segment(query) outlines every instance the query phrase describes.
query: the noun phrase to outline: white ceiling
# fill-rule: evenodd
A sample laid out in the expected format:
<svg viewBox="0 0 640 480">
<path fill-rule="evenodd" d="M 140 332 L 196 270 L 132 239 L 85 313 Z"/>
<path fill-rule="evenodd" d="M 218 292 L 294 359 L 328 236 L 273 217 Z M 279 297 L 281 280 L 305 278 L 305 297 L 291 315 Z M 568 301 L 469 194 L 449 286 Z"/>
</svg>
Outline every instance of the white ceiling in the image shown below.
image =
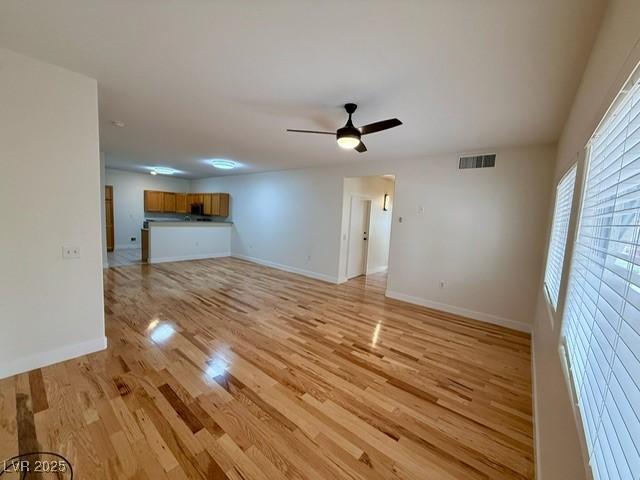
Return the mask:
<svg viewBox="0 0 640 480">
<path fill-rule="evenodd" d="M 161 164 L 179 169 L 191 178 L 222 174 L 202 161 L 216 157 L 233 159 L 243 164 L 242 172 L 303 167 L 313 165 L 422 156 L 438 153 L 553 142 L 558 138 L 579 81 L 605 5 L 605 0 L 498 0 L 346 1 L 66 0 L 3 0 L 0 4 L 0 45 L 96 78 L 99 84 L 101 143 L 109 166 L 134 170 Z M 349 100 L 360 104 L 354 118 L 356 126 L 396 116 L 404 122 L 404 126 L 366 137 L 367 154 L 341 150 L 331 136 L 284 133 L 286 128 L 335 130 L 347 119 L 341 105 Z M 113 127 L 112 120 L 125 122 L 125 128 Z"/>
</svg>

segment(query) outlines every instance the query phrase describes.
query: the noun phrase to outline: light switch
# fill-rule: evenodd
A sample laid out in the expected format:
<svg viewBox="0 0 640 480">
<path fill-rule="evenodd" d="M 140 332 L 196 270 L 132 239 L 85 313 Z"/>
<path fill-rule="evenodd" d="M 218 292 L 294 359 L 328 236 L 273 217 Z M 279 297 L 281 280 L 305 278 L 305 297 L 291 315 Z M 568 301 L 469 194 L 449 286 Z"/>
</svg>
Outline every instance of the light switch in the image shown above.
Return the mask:
<svg viewBox="0 0 640 480">
<path fill-rule="evenodd" d="M 76 258 L 80 258 L 80 248 L 76 246 L 65 246 L 63 247 L 62 248 L 62 254 L 63 258 L 67 259 Z"/>
</svg>

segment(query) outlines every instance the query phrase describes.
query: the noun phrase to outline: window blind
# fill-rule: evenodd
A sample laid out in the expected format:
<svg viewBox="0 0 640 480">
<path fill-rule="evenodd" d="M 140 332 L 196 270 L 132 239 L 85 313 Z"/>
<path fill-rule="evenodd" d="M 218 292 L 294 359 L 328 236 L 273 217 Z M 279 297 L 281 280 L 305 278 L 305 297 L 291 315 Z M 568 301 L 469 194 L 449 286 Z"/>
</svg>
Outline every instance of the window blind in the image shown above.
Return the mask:
<svg viewBox="0 0 640 480">
<path fill-rule="evenodd" d="M 608 114 L 591 142 L 579 227 L 570 272 L 570 278 L 564 315 L 563 334 L 573 384 L 584 428 L 591 468 L 596 479 L 621 479 L 638 480 L 640 476 L 640 228 L 640 87 L 636 82 Z"/>
<path fill-rule="evenodd" d="M 555 310 L 557 305 L 564 258 L 572 203 L 574 189 L 576 176 L 576 166 L 573 166 L 565 175 L 557 185 L 553 219 L 544 280 L 548 296 Z"/>
</svg>

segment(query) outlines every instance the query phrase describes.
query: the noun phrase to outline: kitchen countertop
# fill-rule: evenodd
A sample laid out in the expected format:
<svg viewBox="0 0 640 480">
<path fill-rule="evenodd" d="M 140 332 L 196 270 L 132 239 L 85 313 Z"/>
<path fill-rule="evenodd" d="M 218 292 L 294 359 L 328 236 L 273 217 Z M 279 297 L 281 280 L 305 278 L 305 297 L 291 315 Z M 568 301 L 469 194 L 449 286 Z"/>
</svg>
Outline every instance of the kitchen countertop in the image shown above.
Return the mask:
<svg viewBox="0 0 640 480">
<path fill-rule="evenodd" d="M 162 227 L 225 227 L 229 227 L 233 225 L 233 222 L 195 221 L 149 221 L 148 224 L 149 228 Z"/>
</svg>

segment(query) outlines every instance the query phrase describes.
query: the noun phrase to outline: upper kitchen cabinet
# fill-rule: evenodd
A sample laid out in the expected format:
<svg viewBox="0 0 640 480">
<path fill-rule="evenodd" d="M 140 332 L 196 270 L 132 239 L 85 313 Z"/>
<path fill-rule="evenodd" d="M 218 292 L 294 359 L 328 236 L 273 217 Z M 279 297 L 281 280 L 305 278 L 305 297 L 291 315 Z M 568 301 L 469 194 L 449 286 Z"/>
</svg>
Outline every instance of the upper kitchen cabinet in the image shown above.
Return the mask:
<svg viewBox="0 0 640 480">
<path fill-rule="evenodd" d="M 203 212 L 201 212 L 205 215 L 212 215 L 212 198 L 213 194 L 208 193 L 203 195 Z"/>
<path fill-rule="evenodd" d="M 168 213 L 176 213 L 176 193 L 164 192 L 163 195 L 163 212 Z"/>
<path fill-rule="evenodd" d="M 183 193 L 175 193 L 175 213 L 190 213 L 190 205 L 187 204 L 187 199 L 188 195 Z"/>
<path fill-rule="evenodd" d="M 144 210 L 147 212 L 163 212 L 164 203 L 163 200 L 164 195 L 163 192 L 144 190 Z"/>
<path fill-rule="evenodd" d="M 230 197 L 228 193 L 218 193 L 213 195 L 218 196 L 218 211 L 217 215 L 223 217 L 227 217 L 229 214 L 229 199 Z"/>
<path fill-rule="evenodd" d="M 204 194 L 203 215 L 218 216 L 227 217 L 229 213 L 229 194 L 223 193 L 213 193 L 209 194 Z"/>
<path fill-rule="evenodd" d="M 202 214 L 208 216 L 214 216 L 227 217 L 229 214 L 229 193 L 185 193 L 165 192 L 144 190 L 144 208 L 145 212 L 181 213 L 192 213 L 192 204 L 202 204 Z"/>
</svg>

